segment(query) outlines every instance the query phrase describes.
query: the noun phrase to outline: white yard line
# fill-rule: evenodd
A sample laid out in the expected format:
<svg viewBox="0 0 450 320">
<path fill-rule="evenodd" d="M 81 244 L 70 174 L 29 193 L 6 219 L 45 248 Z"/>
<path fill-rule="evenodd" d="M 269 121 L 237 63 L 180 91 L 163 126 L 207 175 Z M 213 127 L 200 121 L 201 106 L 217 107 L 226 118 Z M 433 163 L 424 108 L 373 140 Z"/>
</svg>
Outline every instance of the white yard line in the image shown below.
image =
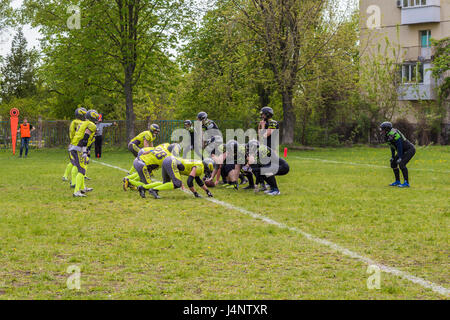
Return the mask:
<svg viewBox="0 0 450 320">
<path fill-rule="evenodd" d="M 327 163 L 342 164 L 358 166 L 372 167 L 375 168 L 381 168 L 385 169 L 386 168 L 391 169 L 391 167 L 378 165 L 359 163 L 351 162 L 339 161 L 317 158 L 301 157 L 297 156 L 290 156 L 297 159 L 305 160 L 318 161 Z M 413 168 L 408 170 L 419 171 L 424 171 L 440 173 L 450 173 L 450 171 L 448 170 L 440 170 L 428 169 L 417 168 Z"/>
<path fill-rule="evenodd" d="M 360 261 L 369 265 L 376 265 L 383 271 L 394 275 L 426 288 L 430 289 L 435 292 L 448 297 L 450 294 L 450 290 L 444 287 L 429 281 L 392 267 L 381 264 L 369 258 L 352 251 L 332 242 L 315 236 L 295 227 L 291 227 L 285 224 L 281 223 L 262 215 L 253 212 L 240 207 L 235 206 L 229 203 L 212 198 L 203 198 L 209 201 L 222 206 L 242 213 L 264 222 L 268 224 L 276 226 L 283 229 L 286 229 L 299 234 L 311 241 L 329 248 L 344 255 Z M 102 162 L 94 160 L 91 161 L 109 167 L 125 172 L 128 172 L 128 170 Z"/>
</svg>

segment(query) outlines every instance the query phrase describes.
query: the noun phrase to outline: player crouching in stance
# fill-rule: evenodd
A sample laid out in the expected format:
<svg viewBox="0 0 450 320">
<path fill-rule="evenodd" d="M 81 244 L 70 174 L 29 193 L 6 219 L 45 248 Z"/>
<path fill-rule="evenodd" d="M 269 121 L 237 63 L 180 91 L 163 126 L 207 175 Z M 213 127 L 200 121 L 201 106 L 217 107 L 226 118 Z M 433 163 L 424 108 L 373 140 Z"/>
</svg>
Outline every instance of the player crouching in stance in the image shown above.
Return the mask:
<svg viewBox="0 0 450 320">
<path fill-rule="evenodd" d="M 390 145 L 391 151 L 392 156 L 390 160 L 391 168 L 393 169 L 396 180 L 389 186 L 410 187 L 409 183 L 408 170 L 406 165 L 411 159 L 415 154 L 416 151 L 414 145 L 406 139 L 404 135 L 397 129 L 393 128 L 392 123 L 388 122 L 383 122 L 380 126 L 380 130 L 386 141 Z M 405 183 L 401 184 L 400 179 L 399 167 L 402 172 L 404 178 L 404 182 Z"/>
<path fill-rule="evenodd" d="M 187 184 L 190 190 L 197 199 L 201 197 L 195 189 L 194 186 L 194 180 L 196 181 L 197 185 L 205 191 L 208 197 L 213 197 L 212 193 L 209 190 L 200 177 L 204 174 L 211 173 L 214 168 L 214 162 L 212 159 L 208 158 L 202 161 L 200 160 L 193 160 L 180 158 L 176 158 L 177 162 L 177 167 L 181 175 L 188 176 L 187 180 Z M 163 169 L 163 177 L 164 175 L 164 167 Z"/>
<path fill-rule="evenodd" d="M 76 176 L 75 183 L 74 197 L 86 197 L 85 193 L 94 190 L 91 188 L 85 188 L 85 180 L 86 168 L 88 160 L 88 149 L 94 141 L 94 137 L 96 130 L 96 126 L 95 124 L 99 118 L 98 112 L 94 110 L 89 110 L 86 114 L 86 120 L 80 124 L 71 142 L 69 149 L 72 165 L 76 167 L 78 172 Z"/>
<path fill-rule="evenodd" d="M 166 157 L 170 157 L 176 144 L 168 145 L 170 144 L 162 144 L 155 148 L 151 147 L 144 148 L 139 151 L 137 156 L 133 163 L 133 167 L 135 172 L 123 179 L 123 189 L 126 191 L 129 185 L 137 188 L 142 198 L 145 198 L 146 191 L 154 187 L 163 184 L 160 182 L 153 182 L 150 177 L 151 172 L 161 167 L 163 162 Z"/>
<path fill-rule="evenodd" d="M 289 165 L 285 160 L 278 157 L 271 148 L 261 144 L 256 140 L 250 140 L 246 147 L 247 165 L 246 167 L 250 166 L 252 173 L 255 174 L 257 184 L 261 184 L 265 181 L 270 185 L 270 189 L 265 191 L 265 193 L 271 196 L 281 195 L 280 194 L 275 176 L 282 176 L 288 174 L 290 169 Z M 256 192 L 261 190 L 255 189 Z"/>
<path fill-rule="evenodd" d="M 212 154 L 211 156 L 216 164 L 217 164 L 214 169 L 209 179 L 205 181 L 208 185 L 216 185 L 219 183 L 219 179 L 221 176 L 224 182 L 225 180 L 228 184 L 227 188 L 233 188 L 238 191 L 239 185 L 238 180 L 240 176 L 240 173 L 242 165 L 245 164 L 245 145 L 240 145 L 236 140 L 230 140 L 224 145 L 218 147 L 219 151 L 223 153 L 219 154 Z M 214 182 L 214 177 L 216 179 Z"/>
<path fill-rule="evenodd" d="M 160 132 L 160 127 L 156 124 L 151 124 L 149 130 L 145 131 L 142 132 L 130 141 L 128 145 L 128 150 L 133 154 L 135 158 L 138 156 L 139 151 L 143 148 L 153 147 L 153 142 L 156 138 L 156 137 Z M 133 166 L 129 171 L 129 173 L 131 173 L 135 172 Z"/>
</svg>

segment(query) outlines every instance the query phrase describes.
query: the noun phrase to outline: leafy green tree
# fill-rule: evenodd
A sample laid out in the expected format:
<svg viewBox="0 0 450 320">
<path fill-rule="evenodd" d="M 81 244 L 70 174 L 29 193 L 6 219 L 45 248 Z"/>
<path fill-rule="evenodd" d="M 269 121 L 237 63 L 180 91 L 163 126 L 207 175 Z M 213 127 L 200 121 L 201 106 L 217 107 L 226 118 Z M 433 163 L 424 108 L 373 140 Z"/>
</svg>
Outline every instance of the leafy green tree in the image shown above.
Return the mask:
<svg viewBox="0 0 450 320">
<path fill-rule="evenodd" d="M 253 32 L 260 43 L 277 85 L 277 90 L 281 96 L 283 109 L 282 143 L 290 144 L 294 143 L 294 136 L 296 121 L 295 107 L 293 103 L 296 88 L 304 75 L 304 70 L 314 60 L 333 52 L 333 39 L 336 33 L 345 17 L 338 15 L 339 2 L 332 0 L 248 0 L 244 1 L 232 0 L 236 8 L 242 13 L 240 22 Z"/>
<path fill-rule="evenodd" d="M 18 98 L 23 98 L 33 95 L 36 91 L 36 73 L 37 53 L 33 50 L 27 50 L 27 42 L 20 27 L 12 41 L 11 53 L 7 55 L 2 67 L 0 68 L 1 76 L 1 85 L 0 96 L 3 102 L 9 102 L 13 97 Z"/>
<path fill-rule="evenodd" d="M 135 136 L 135 113 L 133 99 L 137 88 L 145 87 L 151 90 L 161 85 L 159 81 L 165 72 L 172 72 L 173 65 L 168 58 L 168 51 L 174 48 L 178 34 L 186 20 L 190 20 L 189 11 L 189 2 L 184 0 L 157 0 L 153 1 L 133 0 L 95 0 L 83 0 L 78 2 L 78 7 L 72 7 L 72 1 L 66 0 L 59 1 L 45 0 L 26 0 L 23 11 L 34 26 L 39 26 L 43 37 L 43 50 L 46 56 L 46 67 L 49 72 L 47 81 L 51 89 L 66 97 L 73 93 L 86 96 L 73 100 L 75 104 L 85 100 L 87 96 L 97 95 L 100 101 L 108 104 L 108 97 L 120 95 L 124 100 L 128 140 Z"/>
</svg>

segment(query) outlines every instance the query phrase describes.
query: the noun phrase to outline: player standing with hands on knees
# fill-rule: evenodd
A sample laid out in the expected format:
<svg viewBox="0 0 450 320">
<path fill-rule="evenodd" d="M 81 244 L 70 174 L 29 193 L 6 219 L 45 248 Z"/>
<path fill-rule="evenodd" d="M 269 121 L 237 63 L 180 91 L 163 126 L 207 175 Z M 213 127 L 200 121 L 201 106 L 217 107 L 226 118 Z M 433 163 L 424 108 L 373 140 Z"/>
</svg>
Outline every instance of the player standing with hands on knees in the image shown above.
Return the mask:
<svg viewBox="0 0 450 320">
<path fill-rule="evenodd" d="M 411 159 L 415 154 L 416 151 L 414 145 L 406 139 L 404 135 L 397 129 L 393 128 L 392 123 L 388 122 L 383 122 L 380 126 L 380 132 L 384 137 L 386 141 L 390 146 L 392 156 L 390 162 L 396 179 L 390 186 L 406 187 L 410 187 L 409 183 L 408 170 L 406 167 L 406 165 Z M 400 176 L 399 167 L 402 172 L 404 178 L 404 182 L 402 185 L 400 181 Z"/>
</svg>

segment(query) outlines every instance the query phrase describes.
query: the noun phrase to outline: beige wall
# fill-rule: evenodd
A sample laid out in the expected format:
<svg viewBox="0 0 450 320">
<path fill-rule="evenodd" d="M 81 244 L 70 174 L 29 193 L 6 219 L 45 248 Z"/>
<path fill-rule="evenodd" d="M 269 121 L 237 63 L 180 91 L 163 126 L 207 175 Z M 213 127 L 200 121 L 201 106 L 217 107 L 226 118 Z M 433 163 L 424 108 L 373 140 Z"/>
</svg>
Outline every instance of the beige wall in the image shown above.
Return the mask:
<svg viewBox="0 0 450 320">
<path fill-rule="evenodd" d="M 395 44 L 400 44 L 401 47 L 419 47 L 420 43 L 419 38 L 419 31 L 424 30 L 431 30 L 431 37 L 435 39 L 440 39 L 450 36 L 450 0 L 440 0 L 441 12 L 441 23 L 430 23 L 410 25 L 401 25 L 401 9 L 397 7 L 397 0 L 360 0 L 360 15 L 361 41 L 362 55 L 375 49 L 379 43 L 384 49 L 385 38 L 389 39 L 390 43 Z M 375 5 L 380 8 L 381 18 L 381 29 L 367 29 L 367 20 L 370 15 L 366 12 L 370 5 Z"/>
<path fill-rule="evenodd" d="M 403 48 L 396 57 L 398 63 L 408 60 L 417 60 L 420 50 L 419 30 L 431 30 L 431 37 L 435 39 L 441 39 L 446 37 L 450 37 L 450 0 L 431 0 L 435 2 L 440 2 L 441 23 L 428 23 L 408 25 L 401 25 L 401 8 L 397 8 L 397 0 L 360 0 L 360 27 L 361 31 L 360 38 L 362 62 L 364 58 L 377 53 L 379 47 L 381 48 L 381 52 L 385 52 L 385 39 L 388 39 L 394 48 Z M 399 109 L 394 118 L 402 117 L 407 119 L 412 122 L 416 122 L 420 112 L 421 104 L 415 101 L 399 101 Z M 367 20 L 374 12 L 367 13 L 367 10 L 372 4 L 380 8 L 381 28 L 377 29 L 369 29 L 367 26 Z M 446 122 L 450 122 L 450 109 L 447 109 L 448 114 Z M 389 56 L 393 57 L 391 49 L 387 51 Z M 408 106 L 414 106 L 410 109 Z"/>
</svg>

